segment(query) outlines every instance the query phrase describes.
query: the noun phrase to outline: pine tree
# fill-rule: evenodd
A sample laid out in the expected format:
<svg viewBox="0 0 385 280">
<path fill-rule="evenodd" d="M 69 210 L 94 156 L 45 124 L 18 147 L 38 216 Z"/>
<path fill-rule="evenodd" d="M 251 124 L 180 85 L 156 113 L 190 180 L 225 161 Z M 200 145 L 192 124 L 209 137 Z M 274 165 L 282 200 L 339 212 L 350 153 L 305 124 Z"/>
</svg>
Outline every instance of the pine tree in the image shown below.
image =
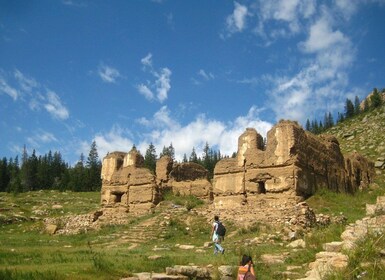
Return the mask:
<svg viewBox="0 0 385 280">
<path fill-rule="evenodd" d="M 382 102 L 382 99 L 380 94 L 377 89 L 378 88 L 374 88 L 373 91 L 373 92 L 370 98 L 371 102 L 371 108 L 376 108 L 380 106 L 381 106 Z"/>
<path fill-rule="evenodd" d="M 312 130 L 311 129 L 311 127 L 309 119 L 307 119 L 306 124 L 306 128 L 304 128 L 308 131 Z"/>
<path fill-rule="evenodd" d="M 23 191 L 21 182 L 20 173 L 20 168 L 18 158 L 16 155 L 15 160 L 10 159 L 9 163 L 10 171 L 10 181 L 7 190 L 9 192 L 15 193 L 19 193 Z"/>
<path fill-rule="evenodd" d="M 318 133 L 322 133 L 324 131 L 324 127 L 322 121 L 319 121 L 319 128 Z"/>
<path fill-rule="evenodd" d="M 209 146 L 208 142 L 207 141 L 203 150 L 202 161 L 202 165 L 208 170 L 208 174 L 209 178 L 212 178 L 213 176 L 213 172 L 215 164 L 213 160 L 213 153 Z"/>
<path fill-rule="evenodd" d="M 350 118 L 354 116 L 354 106 L 351 100 L 347 98 L 345 104 L 345 118 Z"/>
<path fill-rule="evenodd" d="M 360 100 L 357 95 L 356 97 L 355 95 L 354 110 L 354 114 L 357 115 L 359 114 L 361 110 L 360 107 Z"/>
<path fill-rule="evenodd" d="M 172 144 L 173 143 L 170 143 L 169 147 L 165 147 L 164 145 L 162 152 L 161 152 L 159 157 L 161 157 L 166 155 L 170 157 L 174 160 L 175 160 L 175 150 Z"/>
<path fill-rule="evenodd" d="M 323 125 L 324 123 L 324 129 L 328 129 L 329 127 L 329 122 L 328 115 L 326 112 L 324 115 L 324 120 Z"/>
<path fill-rule="evenodd" d="M 150 142 L 149 146 L 146 151 L 144 158 L 144 167 L 148 168 L 150 170 L 155 174 L 156 164 L 157 158 L 155 146 L 151 143 Z"/>
<path fill-rule="evenodd" d="M 101 180 L 100 176 L 101 172 L 101 163 L 99 159 L 97 149 L 96 143 L 94 140 L 91 145 L 91 146 L 87 160 L 86 166 L 88 170 L 87 179 L 88 183 L 87 186 L 88 190 L 93 191 L 99 191 L 101 188 Z"/>
<path fill-rule="evenodd" d="M 195 150 L 195 146 L 194 148 L 193 146 L 191 154 L 189 158 L 189 161 L 192 162 L 198 163 L 198 158 Z"/>
<path fill-rule="evenodd" d="M 185 152 L 183 158 L 182 162 L 184 163 L 188 162 L 187 156 Z"/>
<path fill-rule="evenodd" d="M 10 179 L 10 168 L 6 157 L 4 157 L 0 162 L 0 192 L 5 192 L 7 189 Z"/>
<path fill-rule="evenodd" d="M 69 172 L 69 177 L 70 177 L 68 185 L 69 189 L 73 191 L 86 191 L 88 182 L 87 181 L 87 171 L 84 165 L 84 156 L 82 153 L 79 160 L 76 164 L 75 167 L 70 169 Z"/>
</svg>

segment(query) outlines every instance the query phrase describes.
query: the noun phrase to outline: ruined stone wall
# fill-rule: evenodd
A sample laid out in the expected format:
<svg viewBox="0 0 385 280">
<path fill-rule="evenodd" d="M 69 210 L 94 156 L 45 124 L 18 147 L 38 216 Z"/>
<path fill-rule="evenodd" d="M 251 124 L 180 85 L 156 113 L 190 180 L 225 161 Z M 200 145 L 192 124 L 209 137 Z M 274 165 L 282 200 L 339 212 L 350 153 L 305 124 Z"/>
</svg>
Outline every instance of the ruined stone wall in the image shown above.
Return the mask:
<svg viewBox="0 0 385 280">
<path fill-rule="evenodd" d="M 101 202 L 104 207 L 124 209 L 124 211 L 132 213 L 145 213 L 151 210 L 162 198 L 162 193 L 169 189 L 181 195 L 193 195 L 200 198 L 210 199 L 212 192 L 212 186 L 210 182 L 207 178 L 208 171 L 200 165 L 193 163 L 173 163 L 173 160 L 167 156 L 163 157 L 157 161 L 156 170 L 156 175 L 152 174 L 150 170 L 143 167 L 144 160 L 142 155 L 134 149 L 127 153 L 115 152 L 107 155 L 103 160 L 102 172 L 101 175 L 102 179 Z"/>
<path fill-rule="evenodd" d="M 208 171 L 200 165 L 192 162 L 182 163 L 173 163 L 172 159 L 168 157 L 163 157 L 157 161 L 156 169 L 157 181 L 161 189 L 170 190 L 175 194 L 186 195 L 193 195 L 197 197 L 206 199 L 210 198 L 212 191 L 212 186 L 208 178 Z"/>
<path fill-rule="evenodd" d="M 208 179 L 208 171 L 200 165 L 195 163 L 176 163 L 169 157 L 165 156 L 157 161 L 155 175 L 143 166 L 144 160 L 142 155 L 134 149 L 128 153 L 116 152 L 109 154 L 103 159 L 102 174 L 103 183 L 101 196 L 102 204 L 108 207 L 124 207 L 127 211 L 137 213 L 145 212 L 149 210 L 160 201 L 162 192 L 169 190 L 181 195 L 193 195 L 200 198 L 211 200 L 216 208 L 232 209 L 238 207 L 261 207 L 260 211 L 271 211 L 270 207 L 277 207 L 298 202 L 314 194 L 317 189 L 326 188 L 340 192 L 348 192 L 352 193 L 367 186 L 373 180 L 374 172 L 374 164 L 368 161 L 357 153 L 344 157 L 341 152 L 337 138 L 330 136 L 317 136 L 307 132 L 295 122 L 281 121 L 267 133 L 266 147 L 261 135 L 253 128 L 249 128 L 238 138 L 238 149 L 236 158 L 227 158 L 219 161 L 215 166 L 213 184 Z"/>
<path fill-rule="evenodd" d="M 371 182 L 374 174 L 373 165 L 361 156 L 357 155 L 350 157 L 344 158 L 340 150 L 338 141 L 335 137 L 327 136 L 316 136 L 303 130 L 297 123 L 288 121 L 281 121 L 268 132 L 266 147 L 263 147 L 263 139 L 255 129 L 248 129 L 238 138 L 238 150 L 236 159 L 225 159 L 218 162 L 215 168 L 213 184 L 214 204 L 219 207 L 235 207 L 258 202 L 265 194 L 275 194 L 276 199 L 292 197 L 295 202 L 312 195 L 318 188 L 328 188 L 335 191 L 352 192 L 364 187 Z"/>
<path fill-rule="evenodd" d="M 107 181 L 111 180 L 111 177 L 115 171 L 119 170 L 123 164 L 124 158 L 127 154 L 128 153 L 120 152 L 112 152 L 114 153 L 110 153 L 103 159 L 102 166 L 101 175 L 101 179 Z"/>
<path fill-rule="evenodd" d="M 160 198 L 160 193 L 157 185 L 155 176 L 147 169 L 142 167 L 143 165 L 143 158 L 137 150 L 132 150 L 128 153 L 112 153 L 106 156 L 103 160 L 102 173 L 101 175 L 103 180 L 101 194 L 101 202 L 104 207 L 118 207 L 125 208 L 127 212 L 138 213 L 143 213 L 147 212 L 159 202 Z"/>
</svg>

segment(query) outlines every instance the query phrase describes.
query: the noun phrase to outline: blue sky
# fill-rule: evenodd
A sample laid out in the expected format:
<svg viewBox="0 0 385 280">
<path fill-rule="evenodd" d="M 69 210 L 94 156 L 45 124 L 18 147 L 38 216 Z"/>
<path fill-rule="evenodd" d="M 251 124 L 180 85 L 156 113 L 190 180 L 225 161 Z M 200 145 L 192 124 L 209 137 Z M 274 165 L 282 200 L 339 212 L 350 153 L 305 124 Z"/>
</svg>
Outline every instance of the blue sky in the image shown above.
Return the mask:
<svg viewBox="0 0 385 280">
<path fill-rule="evenodd" d="M 322 119 L 325 112 L 344 112 L 345 98 L 364 97 L 375 87 L 383 89 L 385 73 L 385 0 L 341 0 L 319 1 L 312 0 L 242 1 L 196 0 L 192 1 L 170 0 L 91 1 L 81 0 L 0 0 L 0 156 L 10 158 L 21 154 L 24 144 L 30 154 L 34 148 L 38 155 L 59 150 L 67 162 L 74 164 L 83 152 L 87 157 L 92 141 L 96 141 L 100 159 L 113 150 L 129 151 L 134 143 L 144 154 L 150 142 L 154 144 L 158 153 L 172 142 L 178 159 L 190 154 L 194 146 L 199 156 L 205 143 L 225 154 L 231 155 L 237 148 L 237 139 L 246 127 L 255 127 L 263 136 L 280 119 L 298 120 L 303 125 L 307 119 Z"/>
</svg>

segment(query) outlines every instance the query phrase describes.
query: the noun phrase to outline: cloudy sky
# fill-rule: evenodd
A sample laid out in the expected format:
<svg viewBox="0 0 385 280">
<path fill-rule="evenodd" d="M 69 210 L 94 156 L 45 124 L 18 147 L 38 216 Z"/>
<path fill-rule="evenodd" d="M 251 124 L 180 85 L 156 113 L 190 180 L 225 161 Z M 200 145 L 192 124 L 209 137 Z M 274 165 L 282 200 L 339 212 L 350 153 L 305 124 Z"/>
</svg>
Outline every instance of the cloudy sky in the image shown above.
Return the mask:
<svg viewBox="0 0 385 280">
<path fill-rule="evenodd" d="M 229 155 L 236 150 L 238 136 L 248 127 L 254 127 L 263 135 L 280 119 L 298 120 L 303 125 L 307 119 L 322 119 L 325 112 L 344 112 L 345 98 L 364 97 L 375 87 L 385 88 L 385 0 L 277 0 L 273 1 L 165 0 L 96 1 L 76 0 L 1 0 L 0 5 L 0 157 L 19 157 L 25 144 L 30 154 L 34 148 L 38 155 L 59 150 L 67 162 L 74 164 L 83 152 L 87 157 L 92 141 L 96 141 L 100 159 L 113 150 L 129 151 L 134 143 L 144 153 L 151 141 L 159 154 L 164 146 L 173 145 L 179 160 L 185 152 L 189 156 L 194 146 L 199 156 L 206 141 L 213 148 Z"/>
</svg>

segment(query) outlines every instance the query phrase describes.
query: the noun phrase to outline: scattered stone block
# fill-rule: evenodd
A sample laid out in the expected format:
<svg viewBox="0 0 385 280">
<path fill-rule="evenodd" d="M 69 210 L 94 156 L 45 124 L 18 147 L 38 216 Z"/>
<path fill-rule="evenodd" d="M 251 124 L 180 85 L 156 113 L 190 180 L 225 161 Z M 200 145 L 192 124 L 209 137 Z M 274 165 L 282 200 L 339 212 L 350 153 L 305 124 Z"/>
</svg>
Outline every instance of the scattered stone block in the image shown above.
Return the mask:
<svg viewBox="0 0 385 280">
<path fill-rule="evenodd" d="M 48 224 L 47 226 L 46 224 L 46 228 L 45 230 L 48 234 L 53 235 L 55 234 L 58 228 L 57 225 L 52 224 Z"/>
</svg>

